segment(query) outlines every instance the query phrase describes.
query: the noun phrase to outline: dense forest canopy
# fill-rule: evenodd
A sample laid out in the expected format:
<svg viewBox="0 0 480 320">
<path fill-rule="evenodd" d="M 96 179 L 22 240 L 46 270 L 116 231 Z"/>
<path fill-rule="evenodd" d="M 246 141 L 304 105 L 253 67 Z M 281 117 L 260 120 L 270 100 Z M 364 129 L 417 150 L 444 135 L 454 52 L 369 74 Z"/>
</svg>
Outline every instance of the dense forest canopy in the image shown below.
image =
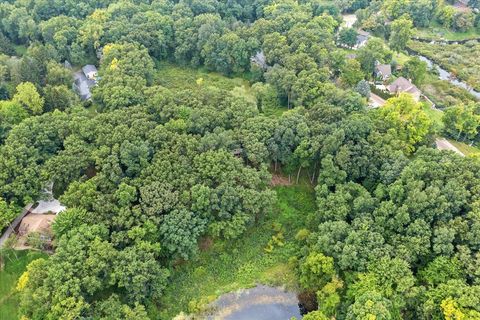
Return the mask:
<svg viewBox="0 0 480 320">
<path fill-rule="evenodd" d="M 149 319 L 152 308 L 168 308 L 158 303 L 176 265 L 197 257 L 201 237 L 235 240 L 273 208 L 276 195 L 270 187 L 271 175 L 281 173 L 294 182 L 305 176 L 315 186 L 317 211 L 304 217 L 304 227 L 297 235 L 299 249 L 291 259 L 298 274 L 299 288 L 314 295 L 318 309 L 304 319 L 480 319 L 480 160 L 432 149 L 435 129 L 422 104 L 405 93 L 392 98 L 381 109 L 368 109 L 369 83 L 377 63 L 389 63 L 394 51 L 403 51 L 414 27 L 448 16 L 443 2 L 394 0 L 379 1 L 209 0 L 25 0 L 12 0 L 0 2 L 0 229 L 8 225 L 26 204 L 39 199 L 46 184 L 53 183 L 54 193 L 68 209 L 54 221 L 55 251 L 49 258 L 33 261 L 17 285 L 22 296 L 20 310 L 25 319 Z M 165 62 L 249 78 L 252 96 L 203 84 L 201 78 L 188 90 L 162 87 L 157 72 Z M 478 102 L 447 110 L 444 122 L 449 135 L 479 140 L 480 119 Z M 341 13 L 358 11 L 358 18 L 364 26 L 389 40 L 374 38 L 356 52 L 356 59 L 348 59 L 346 47 L 352 47 L 352 31 L 340 31 Z M 89 63 L 100 67 L 92 101 L 81 102 L 72 89 L 72 70 Z M 427 68 L 414 59 L 403 68 L 404 75 L 421 83 Z M 478 13 L 467 17 L 450 16 L 447 25 L 459 29 L 464 24 L 478 25 Z M 263 64 L 251 58 L 264 55 Z M 273 115 L 266 111 L 274 109 L 285 110 Z"/>
</svg>

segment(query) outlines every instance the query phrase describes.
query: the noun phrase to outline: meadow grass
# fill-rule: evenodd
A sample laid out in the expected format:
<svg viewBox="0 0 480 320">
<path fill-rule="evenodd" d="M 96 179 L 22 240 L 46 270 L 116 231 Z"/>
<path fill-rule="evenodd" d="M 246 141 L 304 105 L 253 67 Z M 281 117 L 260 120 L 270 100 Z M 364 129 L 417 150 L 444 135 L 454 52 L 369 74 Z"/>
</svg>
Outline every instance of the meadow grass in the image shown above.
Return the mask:
<svg viewBox="0 0 480 320">
<path fill-rule="evenodd" d="M 468 145 L 468 144 L 451 139 L 449 139 L 447 140 L 460 150 L 464 155 L 469 156 L 473 155 L 480 156 L 480 148 L 473 146 Z"/>
</svg>

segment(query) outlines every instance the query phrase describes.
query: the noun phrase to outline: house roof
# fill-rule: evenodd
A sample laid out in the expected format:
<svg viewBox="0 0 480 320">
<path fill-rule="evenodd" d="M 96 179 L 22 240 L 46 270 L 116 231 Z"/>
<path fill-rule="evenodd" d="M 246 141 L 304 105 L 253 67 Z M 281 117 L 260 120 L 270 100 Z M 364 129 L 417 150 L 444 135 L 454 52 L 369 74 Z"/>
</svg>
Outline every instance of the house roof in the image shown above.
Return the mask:
<svg viewBox="0 0 480 320">
<path fill-rule="evenodd" d="M 67 208 L 61 204 L 57 199 L 52 199 L 50 200 L 42 200 L 38 201 L 38 205 L 30 210 L 31 213 L 40 214 L 46 214 L 48 213 L 57 214 L 65 210 Z"/>
<path fill-rule="evenodd" d="M 384 76 L 390 76 L 392 72 L 391 69 L 391 65 L 389 64 L 380 64 L 376 66 L 377 72 L 381 73 Z"/>
<path fill-rule="evenodd" d="M 399 77 L 391 84 L 387 87 L 390 92 L 394 93 L 405 92 L 413 94 L 417 93 L 421 93 L 421 91 L 413 84 L 410 81 L 403 77 Z"/>
<path fill-rule="evenodd" d="M 90 88 L 94 85 L 94 82 L 88 80 L 83 72 L 79 71 L 79 72 L 74 73 L 74 84 L 77 91 L 81 99 L 84 100 L 89 99 L 91 96 Z"/>
<path fill-rule="evenodd" d="M 362 30 L 357 30 L 357 34 L 362 36 L 369 37 L 370 35 L 370 33 L 366 31 Z"/>
<path fill-rule="evenodd" d="M 263 51 L 260 51 L 255 54 L 255 55 L 251 57 L 251 61 L 259 66 L 264 69 L 265 69 L 268 67 L 266 59 L 266 57 Z"/>
<path fill-rule="evenodd" d="M 357 33 L 357 44 L 361 44 L 365 42 L 369 39 L 370 35 L 368 32 L 362 30 L 358 30 Z"/>
<path fill-rule="evenodd" d="M 94 72 L 96 73 L 97 72 L 97 68 L 93 65 L 84 65 L 86 66 L 82 67 L 82 70 L 85 75 L 89 73 Z"/>
</svg>

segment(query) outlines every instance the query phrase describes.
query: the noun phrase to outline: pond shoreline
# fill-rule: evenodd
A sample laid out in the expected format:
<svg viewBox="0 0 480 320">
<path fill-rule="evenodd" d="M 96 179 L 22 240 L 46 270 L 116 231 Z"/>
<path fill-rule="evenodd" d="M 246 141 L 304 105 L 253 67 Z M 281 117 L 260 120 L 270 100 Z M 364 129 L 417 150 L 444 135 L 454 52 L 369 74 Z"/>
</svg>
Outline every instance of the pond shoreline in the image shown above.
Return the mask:
<svg viewBox="0 0 480 320">
<path fill-rule="evenodd" d="M 430 70 L 434 70 L 438 71 L 438 78 L 441 80 L 447 81 L 451 84 L 455 86 L 463 89 L 473 96 L 476 100 L 480 100 L 480 91 L 478 91 L 462 79 L 454 75 L 444 66 L 440 63 L 424 55 L 417 51 L 407 47 L 407 51 L 410 55 L 418 57 L 422 61 L 426 62 Z"/>
</svg>

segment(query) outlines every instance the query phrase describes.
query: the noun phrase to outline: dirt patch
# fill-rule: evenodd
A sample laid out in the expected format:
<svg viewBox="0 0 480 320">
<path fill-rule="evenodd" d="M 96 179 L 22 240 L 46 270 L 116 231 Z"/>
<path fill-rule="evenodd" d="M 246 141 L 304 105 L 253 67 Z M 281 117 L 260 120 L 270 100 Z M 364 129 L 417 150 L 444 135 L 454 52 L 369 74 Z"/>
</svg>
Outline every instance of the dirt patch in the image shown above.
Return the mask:
<svg viewBox="0 0 480 320">
<path fill-rule="evenodd" d="M 213 244 L 213 239 L 210 237 L 205 237 L 201 239 L 200 239 L 199 243 L 199 247 L 202 252 L 209 250 Z"/>
<path fill-rule="evenodd" d="M 292 185 L 291 181 L 286 177 L 277 174 L 273 174 L 272 176 L 271 183 L 272 186 L 287 186 Z"/>
</svg>

